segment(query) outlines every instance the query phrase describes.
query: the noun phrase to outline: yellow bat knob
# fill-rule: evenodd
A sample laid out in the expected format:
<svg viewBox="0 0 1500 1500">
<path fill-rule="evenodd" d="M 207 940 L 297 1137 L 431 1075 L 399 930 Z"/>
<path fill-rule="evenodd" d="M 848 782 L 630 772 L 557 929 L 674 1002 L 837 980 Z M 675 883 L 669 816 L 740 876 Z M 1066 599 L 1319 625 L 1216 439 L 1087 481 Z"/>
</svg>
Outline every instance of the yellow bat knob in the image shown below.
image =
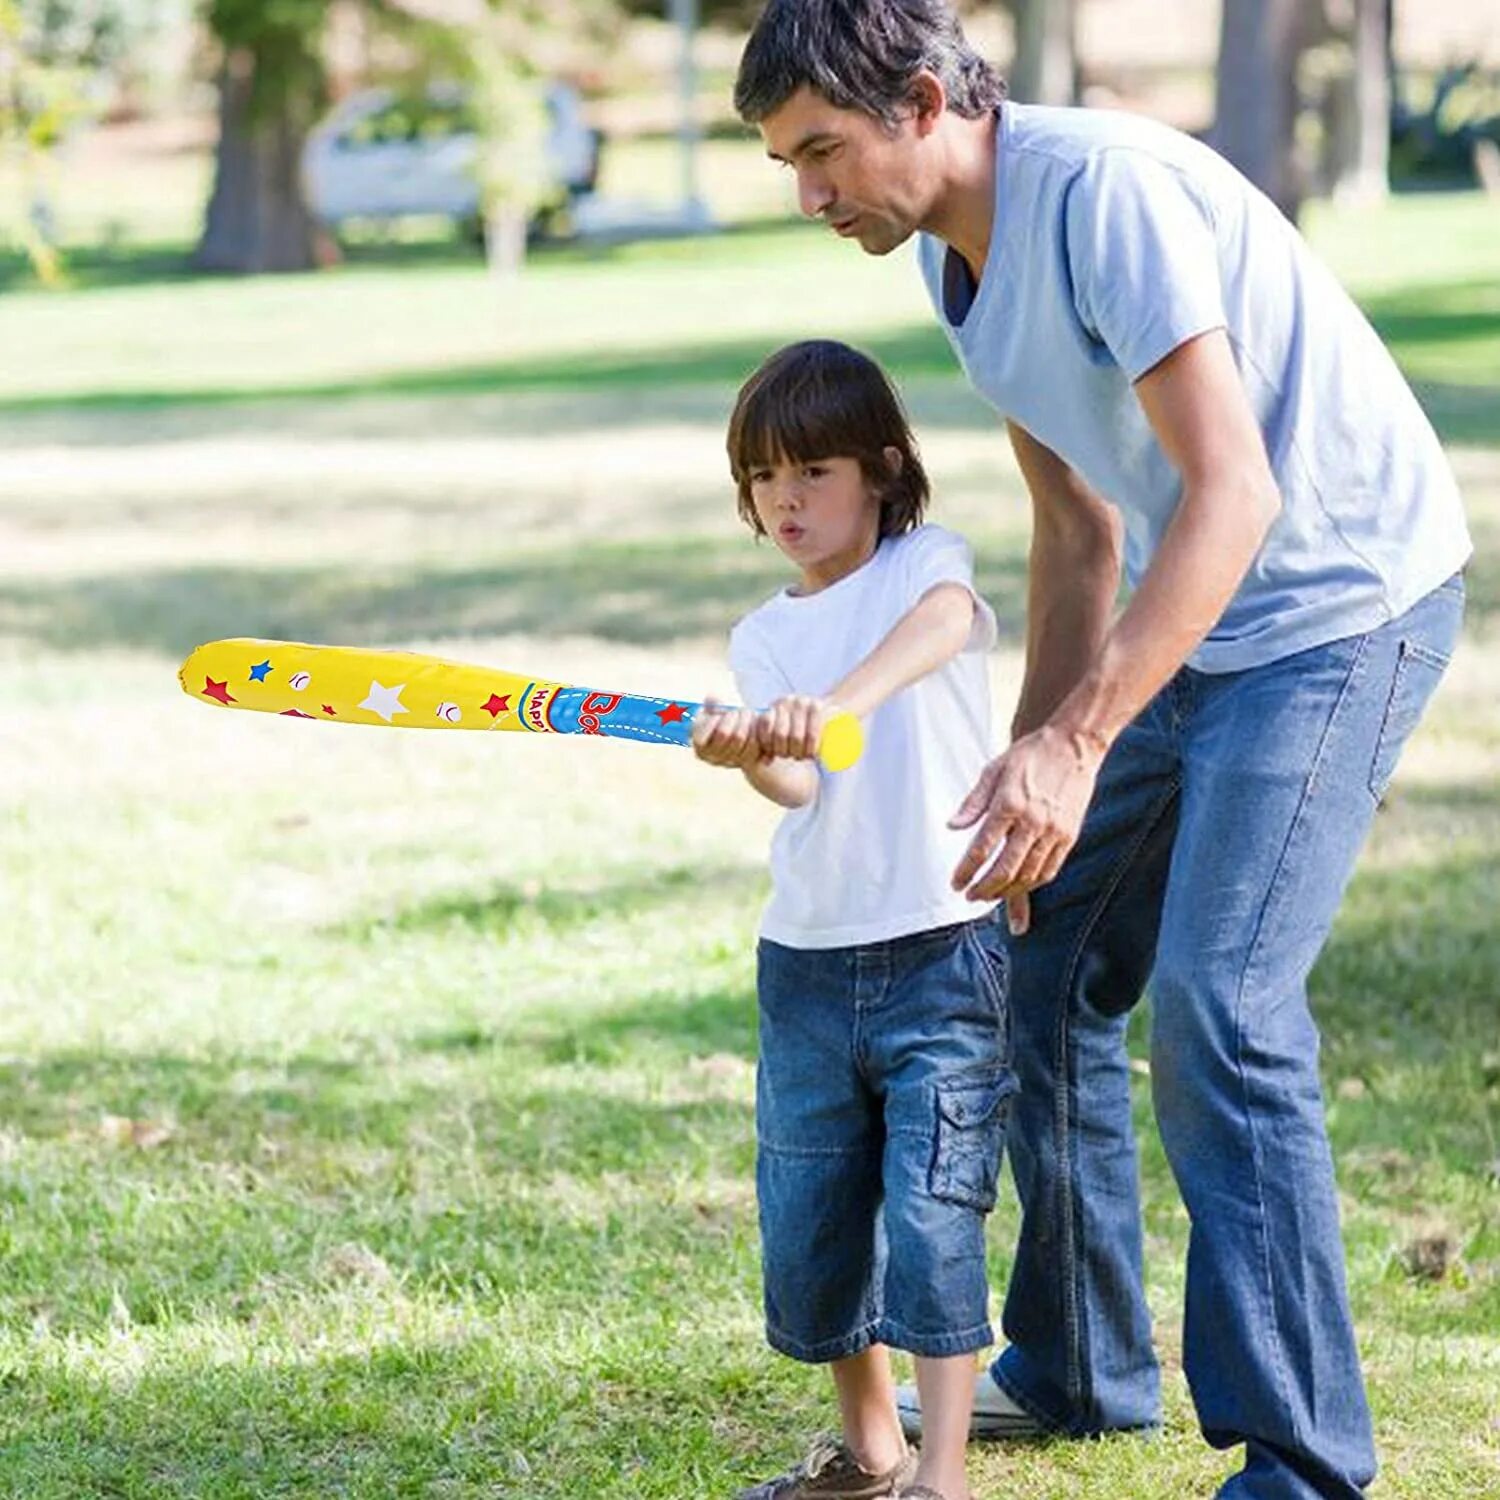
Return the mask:
<svg viewBox="0 0 1500 1500">
<path fill-rule="evenodd" d="M 851 712 L 839 712 L 824 725 L 819 745 L 819 760 L 829 772 L 843 771 L 853 766 L 861 757 L 864 746 L 864 733 L 859 719 Z"/>
</svg>

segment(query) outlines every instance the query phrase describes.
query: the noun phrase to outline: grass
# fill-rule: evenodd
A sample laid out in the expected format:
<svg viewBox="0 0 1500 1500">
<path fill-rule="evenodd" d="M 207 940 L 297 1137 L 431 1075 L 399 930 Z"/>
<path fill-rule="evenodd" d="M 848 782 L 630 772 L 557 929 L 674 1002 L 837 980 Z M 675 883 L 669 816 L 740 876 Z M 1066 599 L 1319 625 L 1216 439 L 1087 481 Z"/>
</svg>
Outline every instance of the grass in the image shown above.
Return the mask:
<svg viewBox="0 0 1500 1500">
<path fill-rule="evenodd" d="M 522 283 L 499 290 L 475 266 L 429 251 L 303 280 L 233 283 L 183 278 L 151 259 L 53 298 L 12 283 L 1 304 L 0 433 L 0 1244 L 0 1493 L 28 1497 L 715 1497 L 769 1469 L 833 1416 L 822 1379 L 762 1347 L 751 1175 L 754 1024 L 750 951 L 772 814 L 684 756 L 626 745 L 312 731 L 199 709 L 175 690 L 175 661 L 196 641 L 238 632 L 409 644 L 600 684 L 688 694 L 724 687 L 723 630 L 780 575 L 733 522 L 721 448 L 732 382 L 770 344 L 813 330 L 844 333 L 891 358 L 908 393 L 945 520 L 971 533 L 1002 624 L 997 701 L 1014 693 L 1027 524 L 1020 486 L 992 418 L 962 388 L 928 324 L 913 271 L 787 228 L 764 227 L 707 241 L 543 256 Z M 1311 225 L 1421 384 L 1461 473 L 1479 546 L 1467 639 L 1378 823 L 1314 986 L 1356 1308 L 1391 1498 L 1500 1497 L 1500 582 L 1500 356 L 1488 211 L 1479 199 L 1429 199 Z M 1234 1461 L 1200 1443 L 1177 1362 L 1185 1223 L 1150 1121 L 1150 1079 L 1137 1075 L 1152 1303 L 1168 1374 L 1168 1427 L 1159 1441 L 1047 1445 L 975 1454 L 979 1496 L 1206 1495 Z M 995 1287 L 1003 1287 L 1016 1221 L 1007 1202 L 990 1226 Z"/>
</svg>

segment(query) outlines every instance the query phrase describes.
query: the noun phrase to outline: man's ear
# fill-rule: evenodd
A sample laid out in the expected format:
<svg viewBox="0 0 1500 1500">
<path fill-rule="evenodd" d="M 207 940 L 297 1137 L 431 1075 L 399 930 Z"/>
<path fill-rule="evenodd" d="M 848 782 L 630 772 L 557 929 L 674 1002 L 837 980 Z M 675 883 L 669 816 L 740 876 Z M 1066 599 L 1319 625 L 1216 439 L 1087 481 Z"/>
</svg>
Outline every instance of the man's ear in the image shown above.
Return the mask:
<svg viewBox="0 0 1500 1500">
<path fill-rule="evenodd" d="M 930 70 L 922 69 L 915 74 L 910 83 L 908 94 L 919 136 L 925 136 L 935 129 L 940 118 L 946 107 L 946 90 L 940 78 Z"/>
</svg>

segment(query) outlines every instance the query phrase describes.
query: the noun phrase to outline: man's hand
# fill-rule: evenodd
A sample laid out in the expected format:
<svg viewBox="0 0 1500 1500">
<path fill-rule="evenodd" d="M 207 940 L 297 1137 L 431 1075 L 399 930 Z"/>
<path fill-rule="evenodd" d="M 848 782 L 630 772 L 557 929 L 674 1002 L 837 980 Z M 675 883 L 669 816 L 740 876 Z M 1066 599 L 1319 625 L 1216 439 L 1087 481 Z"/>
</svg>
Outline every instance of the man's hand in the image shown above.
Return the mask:
<svg viewBox="0 0 1500 1500">
<path fill-rule="evenodd" d="M 726 707 L 709 698 L 696 715 L 692 726 L 691 745 L 698 758 L 709 765 L 742 770 L 757 764 L 765 758 L 757 733 L 758 716 L 751 709 Z"/>
<path fill-rule="evenodd" d="M 761 751 L 767 758 L 816 759 L 824 727 L 830 717 L 840 711 L 837 705 L 827 699 L 804 695 L 790 695 L 776 701 L 758 717 L 757 732 Z"/>
<path fill-rule="evenodd" d="M 976 784 L 950 821 L 950 828 L 978 827 L 953 876 L 952 885 L 973 901 L 1006 899 L 1012 932 L 1021 933 L 1029 922 L 1029 892 L 1053 880 L 1078 838 L 1106 748 L 1105 744 L 1047 725 L 1019 739 L 985 768 Z"/>
</svg>

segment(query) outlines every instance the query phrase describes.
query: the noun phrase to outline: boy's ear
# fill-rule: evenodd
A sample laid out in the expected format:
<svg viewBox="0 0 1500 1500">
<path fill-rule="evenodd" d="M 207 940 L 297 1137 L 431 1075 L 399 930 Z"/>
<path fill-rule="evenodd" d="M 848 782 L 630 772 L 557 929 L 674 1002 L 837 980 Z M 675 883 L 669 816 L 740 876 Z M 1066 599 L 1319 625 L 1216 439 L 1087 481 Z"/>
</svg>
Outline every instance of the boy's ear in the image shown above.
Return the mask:
<svg viewBox="0 0 1500 1500">
<path fill-rule="evenodd" d="M 904 457 L 901 450 L 893 445 L 887 445 L 883 450 L 883 456 L 892 477 L 899 475 L 904 467 Z"/>
</svg>

